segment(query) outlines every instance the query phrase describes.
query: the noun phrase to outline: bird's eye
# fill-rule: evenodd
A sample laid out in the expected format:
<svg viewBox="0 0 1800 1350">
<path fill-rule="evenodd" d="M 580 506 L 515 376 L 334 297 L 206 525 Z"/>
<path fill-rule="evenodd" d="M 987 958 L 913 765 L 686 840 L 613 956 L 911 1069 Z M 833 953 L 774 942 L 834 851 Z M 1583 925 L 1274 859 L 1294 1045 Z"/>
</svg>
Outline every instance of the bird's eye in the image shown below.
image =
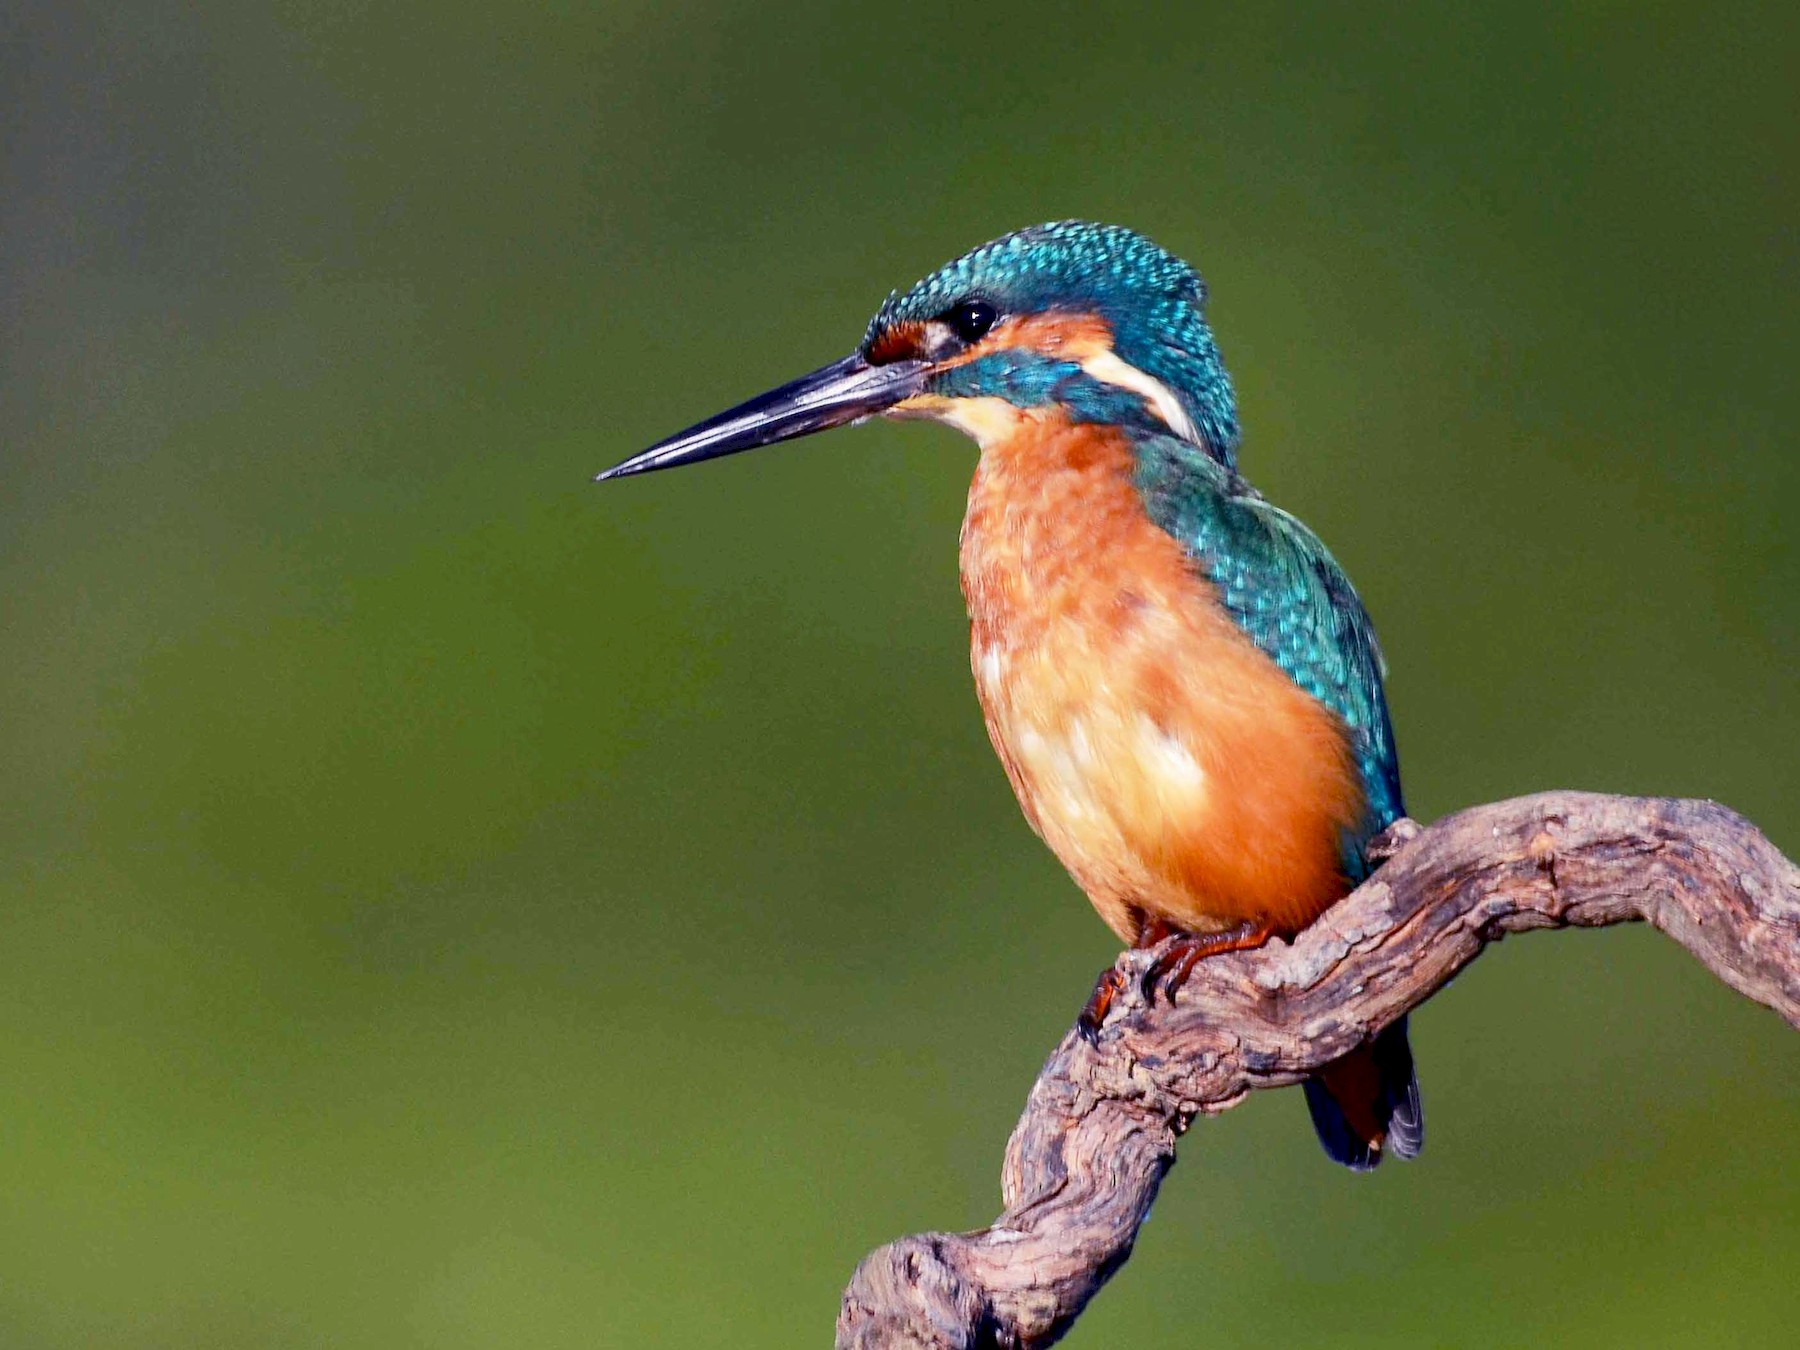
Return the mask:
<svg viewBox="0 0 1800 1350">
<path fill-rule="evenodd" d="M 990 331 L 999 316 L 997 309 L 987 301 L 980 299 L 969 299 L 958 304 L 944 316 L 952 331 L 965 343 L 971 344 L 978 341 Z"/>
</svg>

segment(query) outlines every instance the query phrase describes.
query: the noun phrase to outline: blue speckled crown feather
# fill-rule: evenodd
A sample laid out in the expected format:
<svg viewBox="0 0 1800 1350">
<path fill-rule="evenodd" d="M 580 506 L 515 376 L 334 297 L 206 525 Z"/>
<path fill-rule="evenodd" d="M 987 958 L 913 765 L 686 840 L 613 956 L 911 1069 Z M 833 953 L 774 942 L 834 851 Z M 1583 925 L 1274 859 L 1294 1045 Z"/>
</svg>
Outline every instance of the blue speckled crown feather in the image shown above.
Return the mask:
<svg viewBox="0 0 1800 1350">
<path fill-rule="evenodd" d="M 1117 356 L 1175 391 L 1209 451 L 1224 465 L 1234 466 L 1239 437 L 1234 394 L 1204 314 L 1207 289 L 1195 269 L 1141 235 L 1123 227 L 1069 220 L 1027 228 L 982 245 L 926 277 L 909 290 L 891 294 L 870 323 L 863 345 L 865 352 L 894 324 L 929 321 L 965 299 L 981 296 L 1009 315 L 1059 311 L 1097 314 L 1111 326 Z"/>
</svg>

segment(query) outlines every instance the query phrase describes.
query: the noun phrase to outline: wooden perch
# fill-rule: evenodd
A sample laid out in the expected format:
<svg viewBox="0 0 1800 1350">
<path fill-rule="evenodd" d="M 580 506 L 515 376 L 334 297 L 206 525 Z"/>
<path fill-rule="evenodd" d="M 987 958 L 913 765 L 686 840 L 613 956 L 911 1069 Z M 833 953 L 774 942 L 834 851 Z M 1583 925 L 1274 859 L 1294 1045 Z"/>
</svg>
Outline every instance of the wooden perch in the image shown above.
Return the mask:
<svg viewBox="0 0 1800 1350">
<path fill-rule="evenodd" d="M 1742 817 L 1712 802 L 1554 792 L 1473 808 L 1424 828 L 1401 820 L 1375 846 L 1388 859 L 1371 878 L 1293 942 L 1200 962 L 1174 1006 L 1146 1000 L 1139 983 L 1153 953 L 1129 950 L 1118 959 L 1126 986 L 1093 1041 L 1071 1030 L 1044 1066 L 1005 1152 L 1002 1215 L 983 1231 L 908 1237 L 875 1251 L 858 1267 L 844 1295 L 836 1334 L 839 1350 L 1033 1350 L 1059 1340 L 1103 1283 L 1124 1263 L 1184 1131 L 1197 1115 L 1227 1111 L 1254 1089 L 1293 1085 L 1362 1043 L 1440 990 L 1490 943 L 1511 932 L 1645 921 L 1674 938 L 1719 979 L 1800 1027 L 1800 871 Z"/>
</svg>

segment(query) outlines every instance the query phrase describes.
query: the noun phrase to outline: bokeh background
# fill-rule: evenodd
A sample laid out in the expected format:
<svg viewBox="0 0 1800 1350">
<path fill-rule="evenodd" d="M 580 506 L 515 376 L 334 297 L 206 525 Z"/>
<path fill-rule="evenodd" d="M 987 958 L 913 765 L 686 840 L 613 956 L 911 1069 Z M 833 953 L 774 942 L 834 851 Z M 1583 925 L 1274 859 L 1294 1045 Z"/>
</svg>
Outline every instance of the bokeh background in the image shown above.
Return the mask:
<svg viewBox="0 0 1800 1350">
<path fill-rule="evenodd" d="M 847 350 L 884 292 L 1003 229 L 1073 214 L 1134 224 L 1202 266 L 1242 401 L 1252 479 L 1320 530 L 1358 581 L 1382 629 L 1411 804 L 1419 817 L 1549 786 L 1718 797 L 1800 852 L 1799 457 L 1800 10 L 1788 5 L 1059 8 L 1040 4 L 110 5 L 29 0 L 0 14 L 0 753 L 0 1343 L 10 1347 L 558 1347 L 824 1344 L 853 1262 L 899 1233 L 979 1224 L 996 1212 L 1000 1151 L 1030 1082 L 1114 945 L 1020 818 L 985 741 L 969 682 L 954 546 L 973 450 L 943 428 L 882 425 L 693 471 L 594 488 L 589 475 L 670 430 Z M 1136 1254 L 1069 1345 L 1789 1345 L 1800 1313 L 1800 1040 L 1651 934 L 1618 931 L 1506 943 L 1414 1021 L 1433 1134 L 1422 1163 L 1351 1178 L 1317 1153 L 1297 1093 L 1269 1094 L 1193 1131 Z"/>
</svg>

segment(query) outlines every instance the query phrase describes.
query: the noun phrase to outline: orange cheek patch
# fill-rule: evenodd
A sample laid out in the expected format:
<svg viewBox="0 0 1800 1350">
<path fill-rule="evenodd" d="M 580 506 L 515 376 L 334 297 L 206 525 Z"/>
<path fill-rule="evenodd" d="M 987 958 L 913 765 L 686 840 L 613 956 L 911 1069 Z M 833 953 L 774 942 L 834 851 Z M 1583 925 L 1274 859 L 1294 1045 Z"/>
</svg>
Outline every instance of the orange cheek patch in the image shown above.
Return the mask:
<svg viewBox="0 0 1800 1350">
<path fill-rule="evenodd" d="M 1112 350 L 1112 330 L 1106 321 L 1094 315 L 1049 312 L 1005 319 L 994 327 L 983 339 L 944 363 L 944 367 L 963 365 L 1000 350 L 1029 349 L 1057 359 L 1079 362 L 1084 358 Z"/>
<path fill-rule="evenodd" d="M 1031 348 L 1049 355 L 1077 359 L 1112 347 L 1112 330 L 1105 320 L 1090 314 L 1068 314 L 1051 312 L 1008 319 L 996 327 L 975 349 Z"/>
<path fill-rule="evenodd" d="M 968 364 L 992 352 L 1011 349 L 1029 349 L 1057 359 L 1079 362 L 1089 357 L 1112 351 L 1112 331 L 1109 324 L 1097 315 L 1052 312 L 1004 319 L 985 338 L 940 363 L 940 369 Z M 895 324 L 880 335 L 868 351 L 868 360 L 877 364 L 927 356 L 927 325 L 916 321 Z"/>
</svg>

